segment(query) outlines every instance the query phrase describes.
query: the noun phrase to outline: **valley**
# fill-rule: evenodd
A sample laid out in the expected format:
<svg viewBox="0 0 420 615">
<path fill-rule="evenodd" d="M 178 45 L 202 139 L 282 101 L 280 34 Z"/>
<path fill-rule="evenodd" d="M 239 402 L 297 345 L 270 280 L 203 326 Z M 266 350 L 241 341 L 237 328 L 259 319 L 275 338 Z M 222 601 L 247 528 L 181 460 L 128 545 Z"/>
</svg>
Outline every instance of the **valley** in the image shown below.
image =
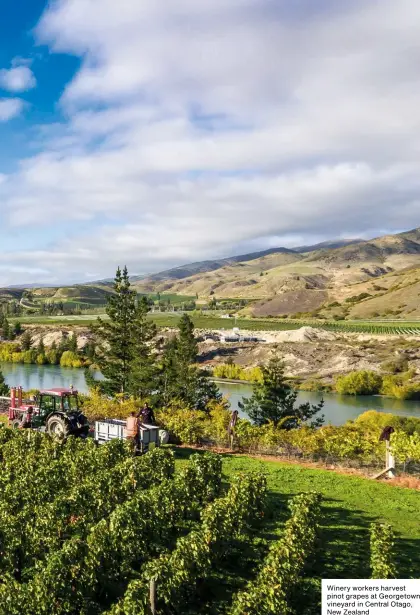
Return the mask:
<svg viewBox="0 0 420 615">
<path fill-rule="evenodd" d="M 213 313 L 233 312 L 245 317 L 315 318 L 329 320 L 373 320 L 377 319 L 420 320 L 420 228 L 399 234 L 384 236 L 368 241 L 355 240 L 331 242 L 293 249 L 281 247 L 227 258 L 191 263 L 153 274 L 131 277 L 132 288 L 142 295 L 147 295 L 154 311 L 169 312 L 186 310 Z M 111 278 L 92 283 L 58 287 L 0 288 L 0 303 L 11 316 L 37 316 L 94 314 L 102 311 L 108 298 L 113 292 Z"/>
</svg>

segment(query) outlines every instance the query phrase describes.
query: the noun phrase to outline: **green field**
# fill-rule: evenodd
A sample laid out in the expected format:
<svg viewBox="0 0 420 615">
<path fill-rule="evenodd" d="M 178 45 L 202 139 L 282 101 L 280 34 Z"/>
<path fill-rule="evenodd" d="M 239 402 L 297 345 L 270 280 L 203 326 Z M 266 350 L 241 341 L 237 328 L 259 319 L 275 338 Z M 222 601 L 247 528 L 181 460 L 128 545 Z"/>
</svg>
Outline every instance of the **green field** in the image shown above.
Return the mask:
<svg viewBox="0 0 420 615">
<path fill-rule="evenodd" d="M 300 492 L 317 491 L 323 495 L 323 509 L 321 535 L 316 555 L 309 563 L 305 576 L 296 593 L 299 598 L 298 615 L 320 615 L 320 578 L 370 578 L 369 559 L 369 524 L 375 520 L 384 520 L 391 524 L 397 536 L 395 548 L 398 578 L 417 578 L 420 570 L 420 493 L 413 489 L 406 489 L 359 477 L 342 475 L 326 470 L 308 469 L 292 464 L 269 461 L 259 461 L 243 455 L 223 455 L 223 470 L 228 479 L 238 472 L 260 470 L 267 474 L 270 508 L 261 532 L 256 537 L 251 550 L 242 552 L 226 562 L 209 581 L 209 591 L 217 605 L 208 604 L 198 612 L 208 615 L 225 612 L 224 605 L 230 602 L 232 592 L 253 576 L 265 553 L 268 545 L 281 531 L 289 512 L 286 506 L 289 499 Z M 187 449 L 177 449 L 177 456 L 181 465 L 192 452 Z"/>
<path fill-rule="evenodd" d="M 297 329 L 304 326 L 310 326 L 336 332 L 353 333 L 408 335 L 420 335 L 420 322 L 402 321 L 379 322 L 375 321 L 339 321 L 268 319 L 252 319 L 238 318 L 224 319 L 220 317 L 196 315 L 191 315 L 195 325 L 198 329 L 222 329 L 229 330 L 236 326 L 244 330 L 261 331 L 280 331 Z M 36 315 L 9 319 L 13 321 L 19 320 L 21 323 L 44 324 L 89 325 L 96 321 L 97 314 L 85 314 L 78 316 L 73 315 L 65 316 L 42 316 Z M 150 315 L 159 327 L 176 327 L 181 317 L 179 313 L 155 313 Z"/>
</svg>

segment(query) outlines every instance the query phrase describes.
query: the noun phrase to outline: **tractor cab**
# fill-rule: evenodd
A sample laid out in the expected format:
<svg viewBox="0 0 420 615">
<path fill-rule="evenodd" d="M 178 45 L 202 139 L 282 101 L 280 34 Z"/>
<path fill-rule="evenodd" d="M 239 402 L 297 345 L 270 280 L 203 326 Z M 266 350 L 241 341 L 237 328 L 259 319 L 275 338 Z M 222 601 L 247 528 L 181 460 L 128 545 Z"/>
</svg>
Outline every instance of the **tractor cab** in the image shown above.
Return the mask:
<svg viewBox="0 0 420 615">
<path fill-rule="evenodd" d="M 40 415 L 45 416 L 53 412 L 61 412 L 66 414 L 75 412 L 79 412 L 78 393 L 71 388 L 69 389 L 61 389 L 57 389 L 41 390 L 35 401 L 35 405 L 37 406 Z"/>
<path fill-rule="evenodd" d="M 69 435 L 87 436 L 89 429 L 88 421 L 79 408 L 78 392 L 72 388 L 56 388 L 41 390 L 35 399 L 28 402 L 22 403 L 22 394 L 21 387 L 17 388 L 18 397 L 16 401 L 16 389 L 11 389 L 11 404 L 9 412 L 9 424 L 14 427 L 19 427 L 23 418 L 31 407 L 31 428 L 43 430 L 53 436 L 64 439 Z"/>
</svg>

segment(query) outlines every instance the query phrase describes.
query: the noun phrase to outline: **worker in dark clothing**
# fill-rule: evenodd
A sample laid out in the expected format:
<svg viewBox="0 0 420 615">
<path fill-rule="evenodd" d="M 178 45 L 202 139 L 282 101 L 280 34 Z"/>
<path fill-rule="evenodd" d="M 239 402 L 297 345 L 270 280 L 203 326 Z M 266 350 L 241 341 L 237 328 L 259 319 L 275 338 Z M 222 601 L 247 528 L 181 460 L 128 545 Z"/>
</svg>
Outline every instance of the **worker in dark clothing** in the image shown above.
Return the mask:
<svg viewBox="0 0 420 615">
<path fill-rule="evenodd" d="M 153 410 L 149 407 L 147 402 L 146 402 L 143 407 L 138 414 L 138 417 L 143 424 L 145 424 L 154 425 L 156 421 Z"/>
<path fill-rule="evenodd" d="M 238 411 L 235 409 L 232 413 L 228 428 L 228 432 L 229 440 L 231 448 L 233 448 L 233 444 L 235 432 L 238 416 Z"/>
</svg>

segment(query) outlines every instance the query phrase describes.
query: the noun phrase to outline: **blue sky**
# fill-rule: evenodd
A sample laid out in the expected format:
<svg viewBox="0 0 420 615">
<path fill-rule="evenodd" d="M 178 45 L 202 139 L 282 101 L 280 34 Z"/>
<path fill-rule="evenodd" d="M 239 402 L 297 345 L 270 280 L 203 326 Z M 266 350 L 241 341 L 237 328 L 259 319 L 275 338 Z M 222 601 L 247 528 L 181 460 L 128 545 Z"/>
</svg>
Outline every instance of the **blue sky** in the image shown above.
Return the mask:
<svg viewBox="0 0 420 615">
<path fill-rule="evenodd" d="M 62 283 L 112 276 L 117 265 L 127 264 L 132 273 L 155 271 L 182 263 L 278 245 L 293 246 L 339 237 L 368 237 L 420 226 L 420 189 L 418 175 L 420 140 L 418 101 L 420 97 L 420 6 L 416 0 L 332 1 L 288 0 L 99 0 L 59 0 L 48 3 L 38 0 L 22 0 L 2 6 L 0 17 L 0 285 L 35 282 Z"/>
</svg>

